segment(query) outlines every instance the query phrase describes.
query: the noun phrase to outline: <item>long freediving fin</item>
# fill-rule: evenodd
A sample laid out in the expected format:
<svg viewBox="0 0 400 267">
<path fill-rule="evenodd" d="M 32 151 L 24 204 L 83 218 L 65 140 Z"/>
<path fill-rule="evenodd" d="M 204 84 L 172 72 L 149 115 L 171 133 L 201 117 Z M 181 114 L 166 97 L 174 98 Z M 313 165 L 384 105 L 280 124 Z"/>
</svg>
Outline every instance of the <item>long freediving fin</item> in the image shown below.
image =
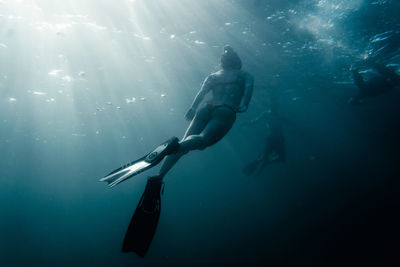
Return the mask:
<svg viewBox="0 0 400 267">
<path fill-rule="evenodd" d="M 139 159 L 129 163 L 117 169 L 110 173 L 106 176 L 100 179 L 100 181 L 107 182 L 110 187 L 112 187 L 140 173 L 160 163 L 162 159 L 166 156 L 177 152 L 179 147 L 179 140 L 177 137 L 173 137 L 168 140 L 160 145 L 155 149 L 151 152 L 145 156 Z"/>
<path fill-rule="evenodd" d="M 145 190 L 133 215 L 126 233 L 123 243 L 122 252 L 134 252 L 141 257 L 144 257 L 148 250 L 156 230 L 161 210 L 161 193 L 163 185 L 162 180 L 158 177 L 150 177 L 147 182 Z"/>
</svg>

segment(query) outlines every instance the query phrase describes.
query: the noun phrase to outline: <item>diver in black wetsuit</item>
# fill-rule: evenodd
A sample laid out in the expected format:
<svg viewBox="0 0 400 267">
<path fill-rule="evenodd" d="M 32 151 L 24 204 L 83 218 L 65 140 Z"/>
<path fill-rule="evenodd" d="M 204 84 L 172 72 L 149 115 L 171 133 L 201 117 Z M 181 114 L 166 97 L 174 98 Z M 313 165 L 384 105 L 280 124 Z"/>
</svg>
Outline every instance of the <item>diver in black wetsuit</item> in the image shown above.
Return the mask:
<svg viewBox="0 0 400 267">
<path fill-rule="evenodd" d="M 383 94 L 392 90 L 400 85 L 400 76 L 396 74 L 393 70 L 389 69 L 385 64 L 380 64 L 372 61 L 372 68 L 367 70 L 367 72 L 373 73 L 373 77 L 365 81 L 358 68 L 352 68 L 350 69 L 352 73 L 355 85 L 359 88 L 359 92 L 354 96 L 350 98 L 348 102 L 353 105 L 360 104 L 364 98 L 370 97 L 374 97 Z"/>
<path fill-rule="evenodd" d="M 249 175 L 256 175 L 260 174 L 267 165 L 273 162 L 286 162 L 286 150 L 285 139 L 283 134 L 282 125 L 282 119 L 278 116 L 277 111 L 277 100 L 274 94 L 271 98 L 271 109 L 262 113 L 259 117 L 252 121 L 255 122 L 265 117 L 267 121 L 268 132 L 266 136 L 266 143 L 263 151 L 259 155 L 256 159 L 246 165 L 243 169 L 244 174 Z"/>
</svg>

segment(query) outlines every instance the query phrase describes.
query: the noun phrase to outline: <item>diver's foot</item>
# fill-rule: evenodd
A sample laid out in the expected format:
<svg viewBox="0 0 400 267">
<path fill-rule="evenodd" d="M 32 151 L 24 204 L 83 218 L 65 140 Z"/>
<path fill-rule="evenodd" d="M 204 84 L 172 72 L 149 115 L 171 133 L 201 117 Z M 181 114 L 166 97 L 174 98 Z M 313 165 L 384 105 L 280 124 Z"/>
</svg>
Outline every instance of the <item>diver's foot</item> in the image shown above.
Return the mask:
<svg viewBox="0 0 400 267">
<path fill-rule="evenodd" d="M 163 186 L 162 178 L 158 176 L 154 176 L 148 178 L 144 193 L 143 192 L 143 197 L 142 202 L 140 205 L 143 211 L 147 212 L 148 213 L 154 213 L 159 211 L 160 205 L 161 199 L 160 199 Z"/>
<path fill-rule="evenodd" d="M 161 161 L 164 157 L 168 155 L 177 153 L 179 149 L 180 144 L 179 143 L 179 139 L 176 137 L 172 137 L 165 142 L 159 146 L 153 151 L 147 155 L 145 161 L 151 163 L 157 163 Z"/>
</svg>

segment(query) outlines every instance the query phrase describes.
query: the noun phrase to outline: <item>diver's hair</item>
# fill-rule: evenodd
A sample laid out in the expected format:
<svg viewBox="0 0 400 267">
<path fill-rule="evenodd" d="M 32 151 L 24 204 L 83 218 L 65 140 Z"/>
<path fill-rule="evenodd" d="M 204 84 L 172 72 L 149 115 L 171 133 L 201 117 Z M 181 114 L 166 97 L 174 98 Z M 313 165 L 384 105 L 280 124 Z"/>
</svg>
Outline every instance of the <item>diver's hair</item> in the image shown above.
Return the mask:
<svg viewBox="0 0 400 267">
<path fill-rule="evenodd" d="M 242 62 L 240 58 L 236 52 L 235 52 L 231 46 L 228 45 L 224 46 L 223 53 L 220 58 L 220 64 L 223 70 L 231 70 L 236 69 L 240 70 L 242 66 Z"/>
</svg>

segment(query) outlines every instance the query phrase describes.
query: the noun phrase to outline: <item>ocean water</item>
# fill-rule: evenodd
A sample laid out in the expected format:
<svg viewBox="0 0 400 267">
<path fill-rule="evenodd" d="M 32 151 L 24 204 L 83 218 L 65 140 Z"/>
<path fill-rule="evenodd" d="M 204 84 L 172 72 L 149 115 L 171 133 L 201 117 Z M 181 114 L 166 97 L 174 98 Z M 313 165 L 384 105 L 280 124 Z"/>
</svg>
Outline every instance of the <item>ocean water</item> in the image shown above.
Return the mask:
<svg viewBox="0 0 400 267">
<path fill-rule="evenodd" d="M 399 186 L 400 88 L 379 96 L 367 99 L 359 106 L 348 105 L 347 100 L 357 92 L 349 70 L 351 64 L 373 57 L 399 68 L 400 1 L 394 0 L 301 0 L 293 1 L 233 0 L 80 0 L 0 0 L 0 266 L 341 266 L 399 266 Z M 255 77 L 254 93 L 248 111 L 238 115 L 234 127 L 219 143 L 203 151 L 193 151 L 182 158 L 166 177 L 160 221 L 151 247 L 145 258 L 121 252 L 122 239 L 145 185 L 146 177 L 157 172 L 157 167 L 111 189 L 97 180 L 110 171 L 147 153 L 160 143 L 172 136 L 182 137 L 188 124 L 184 116 L 205 77 L 219 68 L 218 59 L 225 44 L 230 44 L 242 58 L 243 68 Z M 256 117 L 276 106 L 286 143 L 286 163 L 270 163 L 259 175 L 245 176 L 242 168 L 261 153 L 269 130 L 267 121 Z"/>
</svg>

